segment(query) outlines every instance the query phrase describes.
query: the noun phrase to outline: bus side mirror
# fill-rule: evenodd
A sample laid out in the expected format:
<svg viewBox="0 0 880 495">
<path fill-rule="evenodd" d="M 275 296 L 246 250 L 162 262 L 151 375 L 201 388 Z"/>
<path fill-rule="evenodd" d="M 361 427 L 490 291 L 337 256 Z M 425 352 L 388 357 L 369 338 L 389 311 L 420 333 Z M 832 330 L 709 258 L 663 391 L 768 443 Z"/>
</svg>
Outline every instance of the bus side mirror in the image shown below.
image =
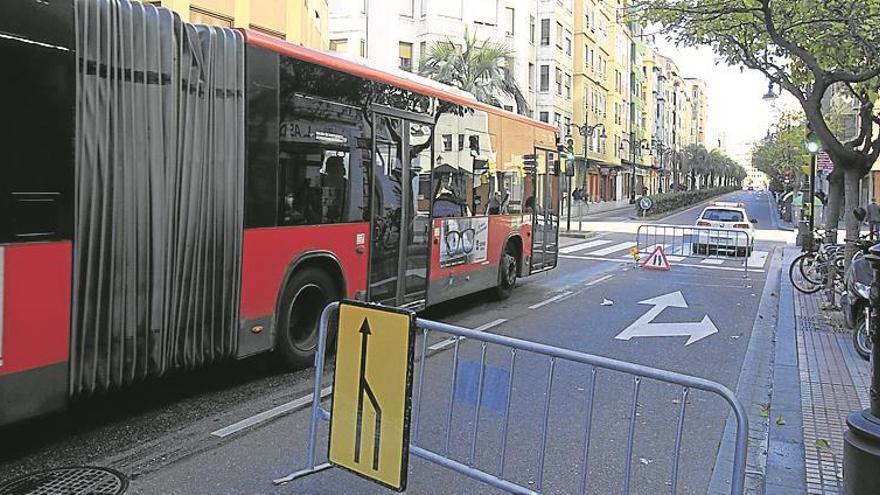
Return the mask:
<svg viewBox="0 0 880 495">
<path fill-rule="evenodd" d="M 753 224 L 757 224 L 758 222 L 758 220 L 756 219 L 752 219 L 749 221 Z"/>
</svg>

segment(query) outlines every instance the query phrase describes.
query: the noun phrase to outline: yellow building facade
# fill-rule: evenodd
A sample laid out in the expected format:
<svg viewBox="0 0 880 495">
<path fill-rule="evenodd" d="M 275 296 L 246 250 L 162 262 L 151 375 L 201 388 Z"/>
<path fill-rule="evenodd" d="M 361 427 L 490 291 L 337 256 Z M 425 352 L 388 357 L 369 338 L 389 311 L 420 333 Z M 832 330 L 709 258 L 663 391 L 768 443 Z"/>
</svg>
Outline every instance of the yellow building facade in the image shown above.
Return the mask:
<svg viewBox="0 0 880 495">
<path fill-rule="evenodd" d="M 323 50 L 328 49 L 328 0 L 156 0 L 148 3 L 162 6 L 174 11 L 186 22 L 240 28 L 249 28 L 298 44 L 312 48 Z"/>
<path fill-rule="evenodd" d="M 583 188 L 588 200 L 592 202 L 617 200 L 619 195 L 618 173 L 620 166 L 619 146 L 624 127 L 621 119 L 628 118 L 628 110 L 621 115 L 621 106 L 626 100 L 628 94 L 621 91 L 623 69 L 622 62 L 618 60 L 617 39 L 625 34 L 625 26 L 617 24 L 613 2 L 590 0 L 574 3 L 573 123 L 579 127 L 570 129 L 576 158 L 576 172 L 573 180 L 574 188 Z M 584 136 L 585 127 L 594 131 L 588 136 Z"/>
</svg>

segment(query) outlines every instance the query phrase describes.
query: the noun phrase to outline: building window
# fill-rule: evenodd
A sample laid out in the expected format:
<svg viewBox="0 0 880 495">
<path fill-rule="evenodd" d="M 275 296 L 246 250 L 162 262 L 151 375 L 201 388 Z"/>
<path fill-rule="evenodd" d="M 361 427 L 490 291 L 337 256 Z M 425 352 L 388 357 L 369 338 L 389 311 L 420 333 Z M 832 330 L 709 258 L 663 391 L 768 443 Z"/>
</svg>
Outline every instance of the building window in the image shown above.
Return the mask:
<svg viewBox="0 0 880 495">
<path fill-rule="evenodd" d="M 347 52 L 347 48 L 348 40 L 346 39 L 336 39 L 334 40 L 330 40 L 329 45 L 329 50 L 335 52 L 340 52 L 344 53 Z"/>
<path fill-rule="evenodd" d="M 560 134 L 563 134 L 561 127 L 562 123 L 562 118 L 561 114 L 557 113 L 554 113 L 554 125 L 558 128 L 560 129 Z"/>
<path fill-rule="evenodd" d="M 570 100 L 571 98 L 571 94 L 572 76 L 569 74 L 565 74 L 565 94 L 566 98 Z"/>
<path fill-rule="evenodd" d="M 505 7 L 505 30 L 507 36 L 514 36 L 515 14 L 515 9 L 510 7 Z"/>
<path fill-rule="evenodd" d="M 399 42 L 399 54 L 400 68 L 407 71 L 412 71 L 412 64 L 413 44 L 408 42 Z"/>
<path fill-rule="evenodd" d="M 504 110 L 505 110 L 509 112 L 513 112 L 513 106 L 509 105 L 505 105 L 503 106 Z"/>
<path fill-rule="evenodd" d="M 401 3 L 401 15 L 407 17 L 412 18 L 414 14 L 415 0 L 403 0 Z"/>
<path fill-rule="evenodd" d="M 541 19 L 541 46 L 549 46 L 550 42 L 550 19 Z"/>
<path fill-rule="evenodd" d="M 453 134 L 442 134 L 442 146 L 444 152 L 451 152 L 453 149 Z"/>
<path fill-rule="evenodd" d="M 363 38 L 360 41 L 359 53 L 361 57 L 366 57 L 366 42 Z"/>
<path fill-rule="evenodd" d="M 534 16 L 530 16 L 529 21 L 529 39 L 530 43 L 534 44 L 535 40 L 535 18 Z"/>
<path fill-rule="evenodd" d="M 535 90 L 534 89 L 535 67 L 535 65 L 529 61 L 528 66 L 528 89 L 531 91 Z"/>
<path fill-rule="evenodd" d="M 463 151 L 465 148 L 465 135 L 463 134 L 458 134 L 457 137 L 458 151 Z"/>
<path fill-rule="evenodd" d="M 571 56 L 572 54 L 572 36 L 570 31 L 566 31 L 565 40 L 565 51 L 566 55 Z"/>
<path fill-rule="evenodd" d="M 562 43 L 563 41 L 563 26 L 560 22 L 556 22 L 556 44 L 557 48 L 562 49 L 563 47 Z"/>
<path fill-rule="evenodd" d="M 540 70 L 540 74 L 539 91 L 545 92 L 549 90 L 549 65 L 541 65 Z"/>
<path fill-rule="evenodd" d="M 556 93 L 559 97 L 563 95 L 563 73 L 561 69 L 557 67 L 555 71 Z"/>
</svg>

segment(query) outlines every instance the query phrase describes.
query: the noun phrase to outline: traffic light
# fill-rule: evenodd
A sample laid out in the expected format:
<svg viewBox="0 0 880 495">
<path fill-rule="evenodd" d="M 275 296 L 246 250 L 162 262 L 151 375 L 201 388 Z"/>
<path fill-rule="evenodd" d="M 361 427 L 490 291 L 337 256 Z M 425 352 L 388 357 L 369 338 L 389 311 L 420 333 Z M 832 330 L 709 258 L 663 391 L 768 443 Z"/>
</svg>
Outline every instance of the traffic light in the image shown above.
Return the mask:
<svg viewBox="0 0 880 495">
<path fill-rule="evenodd" d="M 818 153 L 821 148 L 821 142 L 812 130 L 810 124 L 807 124 L 807 134 L 806 139 L 804 145 L 805 149 L 809 154 L 814 155 Z"/>
<path fill-rule="evenodd" d="M 560 167 L 561 167 L 566 175 L 574 175 L 574 167 L 575 155 L 573 149 L 573 145 L 574 143 L 572 139 L 568 139 L 564 145 L 561 141 L 557 141 L 557 149 L 559 156 Z"/>
</svg>

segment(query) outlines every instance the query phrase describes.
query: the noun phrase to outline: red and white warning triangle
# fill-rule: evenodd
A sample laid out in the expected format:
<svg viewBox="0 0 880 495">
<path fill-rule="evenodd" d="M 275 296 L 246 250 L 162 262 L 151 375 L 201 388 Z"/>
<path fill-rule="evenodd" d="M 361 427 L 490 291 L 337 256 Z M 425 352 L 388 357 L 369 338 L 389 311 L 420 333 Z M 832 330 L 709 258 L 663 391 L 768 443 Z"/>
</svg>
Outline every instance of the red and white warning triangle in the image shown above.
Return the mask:
<svg viewBox="0 0 880 495">
<path fill-rule="evenodd" d="M 642 263 L 642 267 L 655 270 L 670 270 L 671 268 L 670 264 L 661 245 L 657 245 L 653 251 Z"/>
</svg>

